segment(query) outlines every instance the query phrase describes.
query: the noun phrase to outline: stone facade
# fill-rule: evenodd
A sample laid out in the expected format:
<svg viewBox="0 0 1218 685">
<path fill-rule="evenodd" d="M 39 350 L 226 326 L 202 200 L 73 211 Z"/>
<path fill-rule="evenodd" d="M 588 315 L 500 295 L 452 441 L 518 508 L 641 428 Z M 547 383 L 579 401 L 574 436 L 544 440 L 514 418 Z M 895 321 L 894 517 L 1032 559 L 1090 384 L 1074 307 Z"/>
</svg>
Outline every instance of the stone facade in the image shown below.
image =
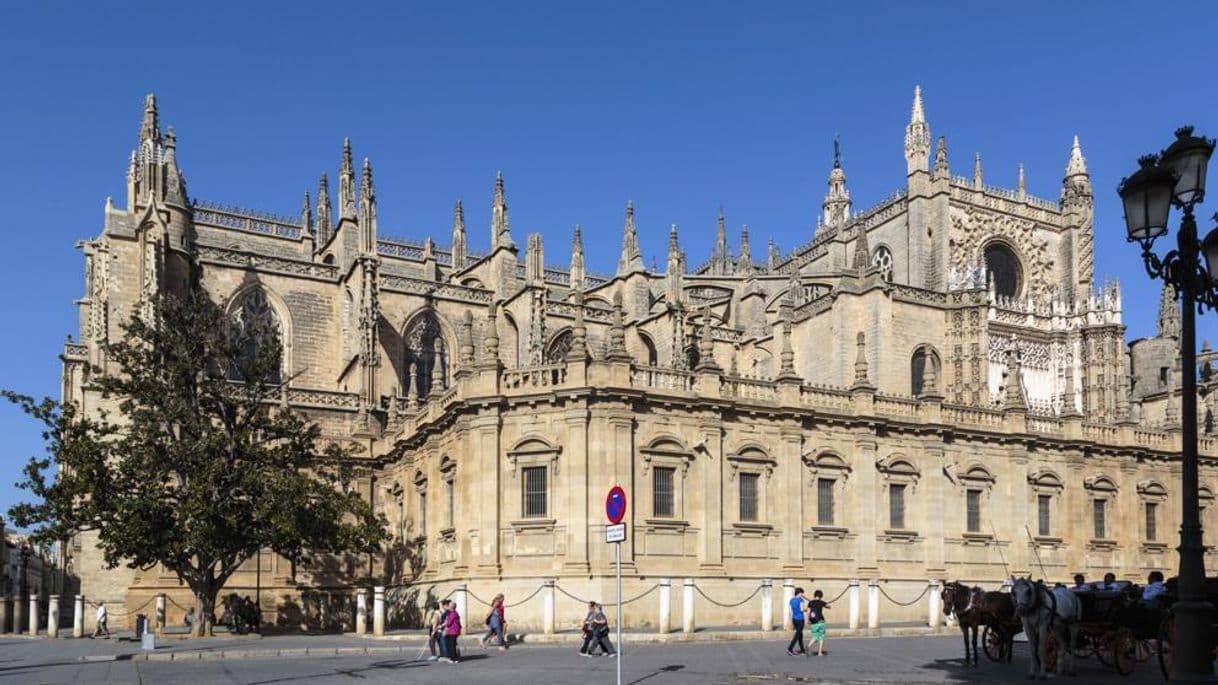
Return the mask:
<svg viewBox="0 0 1218 685">
<path fill-rule="evenodd" d="M 907 185 L 871 207 L 855 213 L 838 156 L 809 242 L 785 253 L 772 244 L 755 255 L 745 226 L 733 251 L 721 212 L 711 259 L 690 269 L 673 224 L 665 272 L 646 269 L 638 246 L 635 208 L 627 204 L 617 273 L 601 277 L 586 270 L 578 226 L 566 268 L 547 266 L 541 235 L 528 235 L 523 254 L 513 238 L 503 177 L 494 181 L 489 253 L 471 251 L 462 207 L 456 203 L 448 246 L 380 236 L 372 169 L 365 159 L 358 179 L 350 141 L 343 144 L 335 208 L 326 175 L 295 217 L 280 217 L 188 199 L 172 129 L 163 133 L 150 95 L 130 166 L 126 207 L 107 201 L 101 235 L 82 244 L 86 274 L 78 337 L 64 348 L 63 398 L 94 412 L 106 404 L 88 385 L 86 362 L 107 370 L 103 345 L 119 334 L 119 324 L 156 291 L 182 287 L 193 265 L 207 290 L 237 316 L 269 316 L 281 326 L 285 350 L 285 402 L 318 422 L 329 439 L 359 446 L 377 475 L 362 487 L 390 522 L 394 542 L 382 557 L 333 559 L 305 574 L 267 553 L 229 583 L 244 595 L 261 586 L 265 610 L 281 623 L 349 623 L 349 598 L 356 587 L 390 585 L 391 620 L 410 620 L 418 603 L 465 583 L 476 598 L 506 591 L 510 605 L 553 579 L 561 589 L 559 615 L 579 615 L 575 597 L 608 599 L 612 574 L 601 503 L 609 486 L 621 483 L 631 496 L 623 558 L 627 596 L 691 577 L 704 594 L 729 605 L 767 578 L 813 580 L 831 596 L 851 579 L 878 579 L 887 594 L 909 597 L 937 578 L 996 584 L 1013 573 L 1062 578 L 1111 570 L 1132 578 L 1171 568 L 1178 515 L 1178 380 L 1156 375 L 1174 354 L 1170 320 L 1151 338 L 1126 348 L 1119 287 L 1093 284 L 1092 186 L 1077 138 L 1069 153 L 1060 199 L 1050 202 L 1017 190 L 987 187 L 978 155 L 970 178 L 951 175 L 945 138 L 934 146 L 919 91 L 906 132 Z M 171 597 L 170 618 L 190 601 L 176 579 L 160 571 L 106 570 L 87 536 L 73 543 L 71 565 L 89 599 L 104 599 L 133 613 L 162 591 Z M 700 604 L 699 623 L 752 623 L 756 608 Z M 1214 439 L 1202 438 L 1204 505 L 1218 488 Z M 512 609 L 514 627 L 539 627 L 543 602 L 533 598 Z M 654 623 L 653 599 L 626 605 L 629 624 Z M 896 617 L 926 616 L 914 607 L 894 609 Z"/>
</svg>

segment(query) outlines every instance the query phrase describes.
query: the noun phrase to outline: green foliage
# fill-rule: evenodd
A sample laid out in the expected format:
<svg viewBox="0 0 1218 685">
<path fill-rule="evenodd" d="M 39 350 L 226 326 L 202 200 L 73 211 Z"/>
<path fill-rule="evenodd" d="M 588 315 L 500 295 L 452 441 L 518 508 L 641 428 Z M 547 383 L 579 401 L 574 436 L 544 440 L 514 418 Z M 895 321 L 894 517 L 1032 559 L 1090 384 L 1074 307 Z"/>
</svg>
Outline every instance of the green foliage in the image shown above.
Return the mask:
<svg viewBox="0 0 1218 685">
<path fill-rule="evenodd" d="M 265 320 L 231 321 L 204 293 L 197 291 L 178 296 L 164 296 L 153 303 L 151 315 L 136 315 L 124 326 L 125 338 L 107 349 L 112 372 L 103 374 L 94 368 L 90 382 L 115 408 L 116 419 L 82 417 L 72 406 L 3 393 L 45 425 L 48 458 L 30 460 L 20 486 L 29 490 L 37 502 L 15 506 L 9 512 L 17 526 L 33 526 L 36 540 L 63 540 L 79 531 L 94 530 L 107 564 L 147 568 L 159 563 L 178 574 L 194 591 L 202 609 L 210 609 L 229 575 L 260 549 L 270 549 L 298 565 L 308 566 L 318 555 L 376 551 L 385 537 L 385 522 L 351 486 L 359 472 L 350 453 L 331 443 L 323 447 L 318 426 L 279 405 L 283 390 L 280 380 L 281 352 L 277 328 Z M 52 463 L 59 468 L 53 481 L 45 475 Z"/>
</svg>

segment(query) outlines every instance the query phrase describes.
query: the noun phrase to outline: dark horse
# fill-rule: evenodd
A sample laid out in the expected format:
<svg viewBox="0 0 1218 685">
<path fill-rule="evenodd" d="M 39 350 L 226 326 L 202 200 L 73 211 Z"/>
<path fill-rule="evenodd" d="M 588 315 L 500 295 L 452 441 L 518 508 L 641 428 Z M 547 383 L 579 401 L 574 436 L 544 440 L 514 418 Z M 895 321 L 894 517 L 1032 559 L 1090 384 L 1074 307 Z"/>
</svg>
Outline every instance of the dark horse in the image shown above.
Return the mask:
<svg viewBox="0 0 1218 685">
<path fill-rule="evenodd" d="M 979 654 L 977 644 L 978 634 L 982 626 L 990 626 L 992 630 L 1000 630 L 1001 624 L 1014 619 L 1014 606 L 1010 596 L 1001 592 L 983 592 L 978 586 L 970 587 L 958 582 L 948 582 L 941 593 L 944 614 L 949 617 L 954 615 L 962 632 L 965 650 L 965 665 L 979 666 Z M 1008 643 L 1005 650 L 1006 658 L 1010 660 L 1012 651 Z M 1001 633 L 1007 641 L 1013 637 Z M 970 630 L 972 639 L 970 648 L 969 634 Z"/>
</svg>

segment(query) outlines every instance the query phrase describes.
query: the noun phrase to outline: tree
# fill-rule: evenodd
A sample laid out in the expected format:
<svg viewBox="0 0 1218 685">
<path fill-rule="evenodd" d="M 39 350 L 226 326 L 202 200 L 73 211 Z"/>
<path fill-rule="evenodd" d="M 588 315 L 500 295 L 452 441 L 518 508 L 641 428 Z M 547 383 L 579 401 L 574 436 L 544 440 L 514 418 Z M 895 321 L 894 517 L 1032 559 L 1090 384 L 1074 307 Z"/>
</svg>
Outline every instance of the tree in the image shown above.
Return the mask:
<svg viewBox="0 0 1218 685">
<path fill-rule="evenodd" d="M 386 522 L 352 486 L 361 472 L 351 451 L 322 441 L 319 427 L 281 404 L 281 347 L 274 321 L 245 312 L 231 319 L 198 288 L 183 295 L 163 295 L 124 325 L 124 338 L 106 349 L 114 372 L 103 374 L 94 368 L 89 382 L 113 403 L 115 415 L 84 416 L 75 407 L 7 392 L 3 394 L 45 425 L 47 457 L 30 459 L 20 486 L 32 492 L 36 501 L 15 506 L 9 512 L 17 526 L 33 527 L 35 540 L 60 541 L 84 531 L 94 531 L 107 564 L 146 569 L 162 564 L 189 586 L 196 599 L 195 636 L 210 633 L 216 598 L 230 576 L 260 549 L 268 549 L 305 568 L 321 555 L 374 552 L 386 537 Z M 53 465 L 59 468 L 53 479 L 46 474 Z"/>
</svg>

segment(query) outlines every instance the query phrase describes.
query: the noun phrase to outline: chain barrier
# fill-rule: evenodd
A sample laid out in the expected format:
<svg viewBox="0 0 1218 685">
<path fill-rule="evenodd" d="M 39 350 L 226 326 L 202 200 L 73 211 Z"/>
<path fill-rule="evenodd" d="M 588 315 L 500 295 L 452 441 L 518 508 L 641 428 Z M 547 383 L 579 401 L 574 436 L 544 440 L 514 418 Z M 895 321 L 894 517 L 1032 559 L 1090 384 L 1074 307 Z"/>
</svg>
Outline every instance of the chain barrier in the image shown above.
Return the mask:
<svg viewBox="0 0 1218 685">
<path fill-rule="evenodd" d="M 896 600 L 887 593 L 882 585 L 877 585 L 880 593 L 886 598 L 898 606 L 905 607 L 914 605 L 923 599 L 929 591 L 931 589 L 929 585 L 924 586 L 922 591 L 914 600 L 907 602 L 901 602 Z"/>
<path fill-rule="evenodd" d="M 573 600 L 581 604 L 588 604 L 591 600 L 582 599 L 568 592 L 559 585 L 555 583 L 555 589 L 559 592 Z"/>
<path fill-rule="evenodd" d="M 176 602 L 170 595 L 165 595 L 168 602 L 177 608 L 183 611 L 189 611 L 191 608 L 184 607 Z"/>
<path fill-rule="evenodd" d="M 826 604 L 833 604 L 847 594 L 851 586 L 847 585 L 838 595 L 833 598 L 826 601 Z"/>
<path fill-rule="evenodd" d="M 505 608 L 510 608 L 522 605 L 530 600 L 542 591 L 545 586 L 542 584 L 537 587 L 533 592 L 525 598 L 516 602 L 503 604 Z"/>
<path fill-rule="evenodd" d="M 480 598 L 470 590 L 466 586 L 466 590 L 467 595 L 482 604 L 489 607 L 492 604 Z"/>
<path fill-rule="evenodd" d="M 708 601 L 717 606 L 724 608 L 732 608 L 740 606 L 748 602 L 760 592 L 764 585 L 760 584 L 757 587 L 752 593 L 742 600 L 733 604 L 729 604 L 721 603 L 713 599 L 704 593 L 700 587 L 695 584 L 694 587 L 699 594 Z"/>
<path fill-rule="evenodd" d="M 110 616 L 124 617 L 132 615 L 147 607 L 154 601 L 155 597 L 149 599 L 143 604 L 133 609 L 124 612 L 122 611 L 111 611 L 107 607 L 107 615 Z M 93 607 L 97 607 L 99 603 L 88 602 L 87 599 L 85 603 Z"/>
</svg>

